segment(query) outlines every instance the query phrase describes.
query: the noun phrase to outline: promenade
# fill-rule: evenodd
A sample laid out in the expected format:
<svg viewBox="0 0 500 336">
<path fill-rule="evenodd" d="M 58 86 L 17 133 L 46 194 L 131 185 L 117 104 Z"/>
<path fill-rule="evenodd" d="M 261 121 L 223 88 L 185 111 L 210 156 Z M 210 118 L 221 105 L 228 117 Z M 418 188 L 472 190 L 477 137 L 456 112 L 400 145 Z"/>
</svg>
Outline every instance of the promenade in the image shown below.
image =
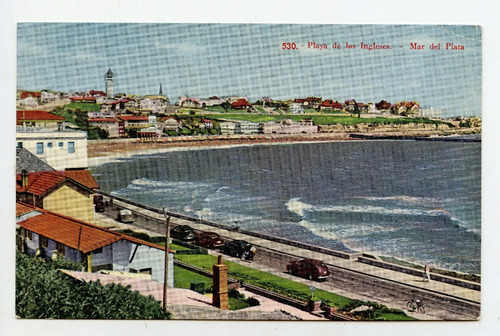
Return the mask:
<svg viewBox="0 0 500 336">
<path fill-rule="evenodd" d="M 459 300 L 466 300 L 465 305 L 471 302 L 479 304 L 481 299 L 481 291 L 438 281 L 423 282 L 423 276 L 408 274 L 359 262 L 357 258 L 347 259 L 319 252 L 245 234 L 240 232 L 232 231 L 204 224 L 197 221 L 172 217 L 172 224 L 177 225 L 188 225 L 197 230 L 216 232 L 223 237 L 229 239 L 241 239 L 266 249 L 292 255 L 298 258 L 311 258 L 321 260 L 330 265 L 373 277 L 382 281 L 389 281 L 397 285 L 403 285 L 408 286 L 408 295 L 411 295 L 412 289 L 430 291 L 438 296 L 443 295 L 443 302 L 447 302 L 446 295 Z M 279 267 L 269 267 L 263 263 L 243 261 L 239 259 L 224 255 L 225 259 L 289 279 L 311 285 L 319 289 L 330 291 L 354 299 L 369 301 L 374 301 L 373 297 L 361 294 L 354 288 L 347 290 L 332 288 L 332 284 L 306 280 L 285 273 L 286 264 L 280 265 L 278 262 Z M 128 208 L 136 212 L 163 222 L 166 218 L 161 214 L 114 199 L 114 204 Z M 126 226 L 102 214 L 96 214 L 96 224 L 109 227 L 119 225 Z M 404 309 L 408 297 L 402 297 L 392 301 L 382 302 L 390 307 L 398 309 Z M 419 319 L 436 319 L 436 315 L 428 314 L 424 315 L 411 313 L 411 315 Z M 153 236 L 163 235 L 157 230 L 148 232 L 139 226 L 137 231 L 146 232 Z M 221 253 L 214 251 L 208 251 L 212 254 L 216 255 Z M 445 319 L 454 320 L 453 315 Z M 444 313 L 439 313 L 440 317 L 445 316 Z M 374 294 L 378 289 L 374 287 Z"/>
</svg>

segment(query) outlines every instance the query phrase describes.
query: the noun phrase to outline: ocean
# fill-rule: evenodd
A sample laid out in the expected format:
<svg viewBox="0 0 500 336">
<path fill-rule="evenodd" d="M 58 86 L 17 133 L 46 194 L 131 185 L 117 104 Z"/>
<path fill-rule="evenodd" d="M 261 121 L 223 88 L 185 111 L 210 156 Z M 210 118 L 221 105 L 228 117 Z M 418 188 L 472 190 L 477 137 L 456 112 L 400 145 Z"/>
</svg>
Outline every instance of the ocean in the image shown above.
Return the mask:
<svg viewBox="0 0 500 336">
<path fill-rule="evenodd" d="M 338 142 L 264 145 L 171 152 L 127 158 L 93 167 L 92 172 L 104 191 L 149 205 L 188 215 L 343 251 L 356 251 L 399 258 L 410 262 L 463 272 L 480 274 L 481 224 L 481 142 L 403 141 L 346 141 Z"/>
</svg>

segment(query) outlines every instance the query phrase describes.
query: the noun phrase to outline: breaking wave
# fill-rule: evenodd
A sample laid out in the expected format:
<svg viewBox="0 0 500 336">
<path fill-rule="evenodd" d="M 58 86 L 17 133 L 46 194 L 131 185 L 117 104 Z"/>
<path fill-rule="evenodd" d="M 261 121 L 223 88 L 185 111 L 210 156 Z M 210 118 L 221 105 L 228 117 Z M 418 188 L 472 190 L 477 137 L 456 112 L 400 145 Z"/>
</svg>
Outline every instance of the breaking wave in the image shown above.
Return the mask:
<svg viewBox="0 0 500 336">
<path fill-rule="evenodd" d="M 293 198 L 286 203 L 287 209 L 303 218 L 307 211 L 311 212 L 314 211 L 348 213 L 370 213 L 384 215 L 397 215 L 420 216 L 441 216 L 453 219 L 453 217 L 447 211 L 440 209 L 434 209 L 430 210 L 422 209 L 415 209 L 388 207 L 365 205 L 351 205 L 329 206 L 315 206 L 302 202 L 297 198 Z"/>
</svg>

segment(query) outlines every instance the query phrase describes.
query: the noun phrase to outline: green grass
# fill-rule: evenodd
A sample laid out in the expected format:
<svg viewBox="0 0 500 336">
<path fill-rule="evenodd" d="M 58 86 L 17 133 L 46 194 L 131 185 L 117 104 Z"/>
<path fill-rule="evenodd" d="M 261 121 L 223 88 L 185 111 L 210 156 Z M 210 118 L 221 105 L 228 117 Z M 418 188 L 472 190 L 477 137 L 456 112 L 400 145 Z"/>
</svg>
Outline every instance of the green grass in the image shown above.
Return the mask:
<svg viewBox="0 0 500 336">
<path fill-rule="evenodd" d="M 262 107 L 258 106 L 253 106 L 255 109 L 262 113 L 267 113 Z"/>
<path fill-rule="evenodd" d="M 79 109 L 82 111 L 99 111 L 100 109 L 100 105 L 93 103 L 71 103 L 64 106 L 65 109 Z"/>
<path fill-rule="evenodd" d="M 229 297 L 229 309 L 232 310 L 237 310 L 247 308 L 251 306 L 245 301 L 241 299 L 232 297 Z"/>
<path fill-rule="evenodd" d="M 198 283 L 203 282 L 205 290 L 212 287 L 212 278 L 197 273 L 186 269 L 179 266 L 174 266 L 174 286 L 177 288 L 184 288 L 191 289 L 191 283 Z"/>
<path fill-rule="evenodd" d="M 179 266 L 174 266 L 174 288 L 182 288 L 191 289 L 191 283 L 204 283 L 204 289 L 206 290 L 212 287 L 212 279 L 208 277 L 192 271 L 186 269 Z M 229 297 L 229 310 L 236 310 L 243 309 L 251 306 L 243 299 L 233 297 Z"/>
<path fill-rule="evenodd" d="M 369 124 L 400 124 L 417 123 L 440 124 L 445 122 L 420 118 L 387 118 L 383 117 L 369 118 L 358 118 L 354 116 L 346 115 L 334 115 L 330 114 L 322 115 L 324 114 L 318 115 L 315 110 L 311 110 L 316 114 L 312 115 L 279 115 L 275 116 L 271 115 L 259 115 L 244 113 L 229 113 L 213 114 L 209 117 L 216 119 L 229 119 L 242 120 L 254 122 L 258 122 L 277 121 L 290 118 L 296 122 L 305 119 L 312 119 L 315 125 L 326 125 L 339 124 L 346 125 Z"/>
<path fill-rule="evenodd" d="M 303 284 L 274 275 L 231 262 L 223 261 L 228 267 L 228 274 L 232 277 L 243 281 L 249 283 L 300 299 L 309 300 L 311 293 L 308 285 Z M 216 257 L 208 255 L 177 255 L 177 259 L 187 263 L 207 270 L 211 270 L 212 266 L 216 261 Z M 349 304 L 352 301 L 348 298 L 321 290 L 317 290 L 314 295 L 318 297 L 324 302 L 328 303 L 337 307 L 342 308 Z"/>
<path fill-rule="evenodd" d="M 309 286 L 271 274 L 224 260 L 224 262 L 228 267 L 228 275 L 239 280 L 259 286 L 292 297 L 300 299 L 307 300 L 311 297 L 311 292 Z M 351 299 L 319 289 L 314 292 L 315 297 L 319 298 L 324 303 L 336 307 L 340 310 L 350 310 L 358 306 L 367 303 L 360 301 Z M 373 303 L 368 303 L 376 308 L 376 311 L 371 319 L 376 320 L 416 320 L 413 318 L 409 317 L 399 310 L 391 309 L 379 304 Z M 180 260 L 186 263 L 211 271 L 212 265 L 216 263 L 216 257 L 209 255 L 176 255 L 176 259 Z M 207 277 L 191 272 L 185 270 L 181 270 L 178 275 L 177 267 L 175 277 L 185 278 L 188 280 L 179 280 L 179 284 L 184 281 L 184 288 L 190 288 L 191 282 L 204 282 L 207 287 Z M 239 303 L 232 303 L 236 306 Z"/>
</svg>

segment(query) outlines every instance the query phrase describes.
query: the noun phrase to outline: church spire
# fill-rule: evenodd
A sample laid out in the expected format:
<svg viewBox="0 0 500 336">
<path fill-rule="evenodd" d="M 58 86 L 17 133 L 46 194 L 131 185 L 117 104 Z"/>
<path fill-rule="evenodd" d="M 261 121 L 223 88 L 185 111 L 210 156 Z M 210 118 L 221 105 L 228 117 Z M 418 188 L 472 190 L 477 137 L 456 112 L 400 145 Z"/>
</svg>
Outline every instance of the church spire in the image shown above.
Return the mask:
<svg viewBox="0 0 500 336">
<path fill-rule="evenodd" d="M 163 96 L 162 87 L 162 83 L 160 83 L 159 96 Z"/>
</svg>

